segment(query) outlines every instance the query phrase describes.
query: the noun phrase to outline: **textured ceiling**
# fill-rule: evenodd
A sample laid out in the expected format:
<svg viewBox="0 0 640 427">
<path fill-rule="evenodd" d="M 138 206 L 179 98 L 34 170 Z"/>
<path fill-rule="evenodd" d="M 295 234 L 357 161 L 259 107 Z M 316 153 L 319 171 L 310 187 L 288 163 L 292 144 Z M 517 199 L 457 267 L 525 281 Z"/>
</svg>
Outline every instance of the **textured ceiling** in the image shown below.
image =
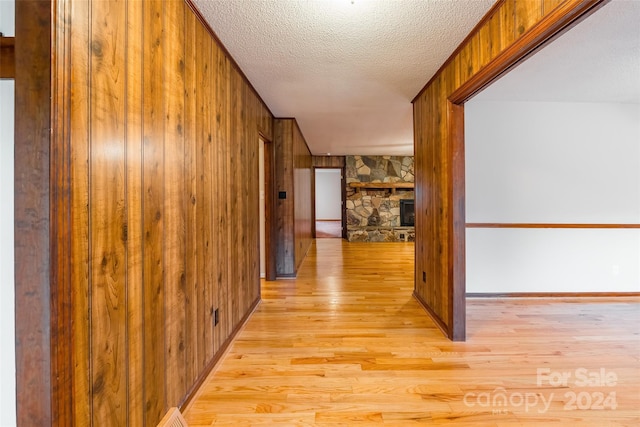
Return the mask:
<svg viewBox="0 0 640 427">
<path fill-rule="evenodd" d="M 313 154 L 369 154 L 410 155 L 413 151 L 412 100 L 442 64 L 490 8 L 494 0 L 224 0 L 223 0 L 194 0 L 195 4 L 276 117 L 295 117 Z"/>
<path fill-rule="evenodd" d="M 296 117 L 313 154 L 372 154 L 405 155 L 413 153 L 412 99 L 494 3 L 493 0 L 338 0 L 194 0 L 195 4 L 262 97 L 276 117 Z M 580 102 L 640 102 L 640 0 L 614 0 L 510 72 L 473 99 L 478 100 L 563 101 Z"/>
<path fill-rule="evenodd" d="M 494 101 L 608 102 L 640 103 L 640 0 L 614 0 L 606 5 L 518 66 L 475 97 L 473 100 Z"/>
</svg>

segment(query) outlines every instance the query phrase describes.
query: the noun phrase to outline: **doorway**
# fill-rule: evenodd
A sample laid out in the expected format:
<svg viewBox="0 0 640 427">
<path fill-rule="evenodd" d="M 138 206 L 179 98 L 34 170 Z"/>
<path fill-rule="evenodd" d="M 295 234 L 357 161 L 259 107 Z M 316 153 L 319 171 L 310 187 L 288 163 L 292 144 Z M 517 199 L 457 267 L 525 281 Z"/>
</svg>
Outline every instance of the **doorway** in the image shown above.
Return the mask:
<svg viewBox="0 0 640 427">
<path fill-rule="evenodd" d="M 315 168 L 315 218 L 316 238 L 341 238 L 343 235 L 343 227 L 342 220 L 343 216 L 342 185 L 343 176 L 341 168 Z"/>
<path fill-rule="evenodd" d="M 467 293 L 476 295 L 519 294 L 557 295 L 638 292 L 640 280 L 640 232 L 637 228 L 640 210 L 640 157 L 637 150 L 640 137 L 640 80 L 637 75 L 640 62 L 640 5 L 635 2 L 610 2 L 465 103 L 465 125 L 467 245 Z M 611 54 L 611 46 L 617 46 L 617 53 Z"/>
</svg>

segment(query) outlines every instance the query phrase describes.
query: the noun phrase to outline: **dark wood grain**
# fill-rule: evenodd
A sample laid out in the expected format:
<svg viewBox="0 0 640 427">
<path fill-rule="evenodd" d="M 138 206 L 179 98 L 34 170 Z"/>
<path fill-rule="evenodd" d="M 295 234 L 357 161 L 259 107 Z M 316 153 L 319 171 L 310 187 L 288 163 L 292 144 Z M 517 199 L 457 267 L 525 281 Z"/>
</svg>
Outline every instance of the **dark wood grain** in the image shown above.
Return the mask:
<svg viewBox="0 0 640 427">
<path fill-rule="evenodd" d="M 265 257 L 266 264 L 265 279 L 269 281 L 276 281 L 277 273 L 277 227 L 276 210 L 277 196 L 275 182 L 275 144 L 270 141 L 266 141 L 263 136 L 264 144 L 264 164 L 265 174 L 264 178 L 265 186 Z"/>
<path fill-rule="evenodd" d="M 164 134 L 166 143 L 164 145 L 164 206 L 165 228 L 164 247 L 165 273 L 165 286 L 166 382 L 172 386 L 167 388 L 166 395 L 167 402 L 180 402 L 188 385 L 186 371 L 187 367 L 186 340 L 186 279 L 185 204 L 183 181 L 185 177 L 185 147 L 184 134 L 185 70 L 184 37 L 166 38 L 164 54 L 164 66 L 163 71 L 164 87 L 172 87 L 172 91 L 166 91 L 164 97 Z M 165 31 L 170 34 L 185 34 L 185 6 L 183 2 L 171 1 L 165 5 Z"/>
<path fill-rule="evenodd" d="M 50 169 L 51 258 L 61 261 L 51 263 L 51 329 L 52 417 L 54 426 L 71 419 L 73 411 L 73 367 L 68 356 L 73 346 L 72 325 L 72 296 L 71 229 L 72 213 L 70 157 L 71 153 L 69 141 L 70 130 L 68 125 L 70 113 L 69 108 L 51 110 L 51 152 L 50 165 L 60 165 Z M 60 34 L 58 41 L 52 48 L 53 55 L 51 64 L 52 72 L 52 105 L 70 105 L 66 95 L 69 89 L 69 38 L 65 35 L 69 33 L 68 18 L 70 8 L 68 4 L 60 4 L 57 12 L 66 19 L 56 21 L 55 34 Z"/>
<path fill-rule="evenodd" d="M 23 1 L 17 2 L 16 69 L 27 71 L 16 78 L 16 302 L 18 421 L 20 425 L 154 426 L 168 407 L 182 404 L 201 382 L 260 299 L 257 202 L 257 152 L 259 135 L 273 141 L 273 117 L 206 25 L 181 1 L 102 1 L 72 2 L 65 0 L 56 3 Z M 219 326 L 212 324 L 216 308 L 221 316 Z"/>
<path fill-rule="evenodd" d="M 294 230 L 292 226 L 294 222 L 293 185 L 293 120 L 279 119 L 274 119 L 274 139 L 276 158 L 276 180 L 276 191 L 279 195 L 276 202 L 277 230 L 277 276 L 295 276 L 294 260 Z"/>
<path fill-rule="evenodd" d="M 295 276 L 297 270 L 312 242 L 313 237 L 312 214 L 312 157 L 302 134 L 295 120 L 290 118 L 274 119 L 276 162 L 276 182 L 277 192 L 286 192 L 286 198 L 278 198 L 277 203 L 278 231 L 277 276 L 290 277 Z"/>
<path fill-rule="evenodd" d="M 16 43 L 15 64 L 17 72 L 15 82 L 15 203 L 14 207 L 15 227 L 16 390 L 17 406 L 17 423 L 21 426 L 40 426 L 53 425 L 54 419 L 52 408 L 62 396 L 52 393 L 52 379 L 58 372 L 51 372 L 51 352 L 58 343 L 52 341 L 51 331 L 60 325 L 49 323 L 58 316 L 51 313 L 52 282 L 51 267 L 51 229 L 50 205 L 50 144 L 52 81 L 51 44 L 52 24 L 51 17 L 52 1 L 16 1 Z"/>
<path fill-rule="evenodd" d="M 296 121 L 294 121 L 293 134 L 293 171 L 294 219 L 295 241 L 295 249 L 294 258 L 295 272 L 297 272 L 309 249 L 313 240 L 312 232 L 313 228 L 312 219 L 313 215 L 311 209 L 313 205 L 312 196 L 312 156 L 304 137 Z"/>
<path fill-rule="evenodd" d="M 15 37 L 8 37 L 0 36 L 0 79 L 15 79 Z"/>
</svg>

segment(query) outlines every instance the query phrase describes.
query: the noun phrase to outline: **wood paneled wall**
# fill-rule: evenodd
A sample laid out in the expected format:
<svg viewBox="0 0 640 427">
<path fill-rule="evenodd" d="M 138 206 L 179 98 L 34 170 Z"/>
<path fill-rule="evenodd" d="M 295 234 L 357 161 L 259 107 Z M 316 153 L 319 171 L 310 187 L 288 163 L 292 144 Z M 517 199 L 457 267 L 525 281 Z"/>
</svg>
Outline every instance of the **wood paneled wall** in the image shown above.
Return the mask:
<svg viewBox="0 0 640 427">
<path fill-rule="evenodd" d="M 464 136 L 464 101 L 518 62 L 582 18 L 593 12 L 602 1 L 595 0 L 500 0 L 495 5 L 414 100 L 414 118 L 416 193 L 416 255 L 415 294 L 450 338 L 456 340 L 465 340 L 465 263 Z"/>
<path fill-rule="evenodd" d="M 312 156 L 313 167 L 330 168 L 344 168 L 346 163 L 345 156 Z"/>
<path fill-rule="evenodd" d="M 60 413 L 70 410 L 66 402 L 59 402 L 52 398 L 52 390 L 67 389 L 69 373 L 58 367 L 59 354 L 67 356 L 70 330 L 53 327 L 59 319 L 56 312 L 67 312 L 64 299 L 68 292 L 60 286 L 56 276 L 58 271 L 50 258 L 52 250 L 58 249 L 63 256 L 70 256 L 65 246 L 57 246 L 56 226 L 51 207 L 59 196 L 64 195 L 67 189 L 64 185 L 58 186 L 50 162 L 62 148 L 54 153 L 50 142 L 52 81 L 51 42 L 52 33 L 51 6 L 48 2 L 18 1 L 16 7 L 15 67 L 18 72 L 15 79 L 15 186 L 15 305 L 17 422 L 19 426 L 43 426 L 58 425 L 58 420 L 66 416 Z"/>
<path fill-rule="evenodd" d="M 276 160 L 276 191 L 279 193 L 286 192 L 286 198 L 277 198 L 277 228 L 278 232 L 277 257 L 277 275 L 283 277 L 295 276 L 298 268 L 302 262 L 312 242 L 313 237 L 312 210 L 312 155 L 294 118 L 274 119 L 274 125 Z"/>
<path fill-rule="evenodd" d="M 273 116 L 201 19 L 183 0 L 17 2 L 17 27 L 19 79 L 15 96 L 25 104 L 16 110 L 16 233 L 16 261 L 19 390 L 18 409 L 20 425 L 154 426 L 170 406 L 181 405 L 206 374 L 259 300 L 258 137 L 272 138 Z M 53 33 L 52 50 L 46 40 Z"/>
</svg>

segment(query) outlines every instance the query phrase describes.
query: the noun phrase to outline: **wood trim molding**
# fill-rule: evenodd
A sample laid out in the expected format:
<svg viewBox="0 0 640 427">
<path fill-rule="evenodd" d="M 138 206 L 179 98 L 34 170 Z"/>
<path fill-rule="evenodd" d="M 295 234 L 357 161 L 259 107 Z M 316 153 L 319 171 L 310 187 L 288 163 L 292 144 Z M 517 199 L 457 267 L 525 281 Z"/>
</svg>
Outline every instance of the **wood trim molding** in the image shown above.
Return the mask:
<svg viewBox="0 0 640 427">
<path fill-rule="evenodd" d="M 569 29 L 604 5 L 609 0 L 580 0 L 578 1 L 566 1 L 525 33 L 514 43 L 503 51 L 494 59 L 476 73 L 449 96 L 450 101 L 457 104 L 463 103 L 513 67 L 533 54 L 548 42 Z"/>
<path fill-rule="evenodd" d="M 499 27 L 492 30 L 497 34 L 483 33 L 497 10 L 492 10 L 483 19 L 440 70 L 414 99 L 414 128 L 416 147 L 416 183 L 428 180 L 436 194 L 434 210 L 439 211 L 439 216 L 428 210 L 424 214 L 442 231 L 442 241 L 435 243 L 417 229 L 416 243 L 429 245 L 432 252 L 444 247 L 447 257 L 427 256 L 423 249 L 420 259 L 416 258 L 416 267 L 422 267 L 422 271 L 433 269 L 437 276 L 433 291 L 417 287 L 420 292 L 432 292 L 433 300 L 429 299 L 432 309 L 438 313 L 456 338 L 446 334 L 452 339 L 464 339 L 462 330 L 456 331 L 464 325 L 456 313 L 447 313 L 449 309 L 460 310 L 464 296 L 459 280 L 464 280 L 464 239 L 467 226 L 464 219 L 464 192 L 455 187 L 458 179 L 464 180 L 464 171 L 455 163 L 459 145 L 464 146 L 464 134 L 458 130 L 464 127 L 464 114 L 451 114 L 457 112 L 453 105 L 460 106 L 477 92 L 548 42 L 566 31 L 605 4 L 608 0 L 561 0 L 548 2 L 552 9 L 544 13 L 545 2 L 521 2 L 514 0 L 505 0 L 496 4 L 496 8 L 508 15 L 497 20 Z M 490 38 L 505 35 L 504 42 L 496 53 L 485 52 L 489 57 L 484 56 L 477 50 Z M 422 170 L 423 164 L 428 156 L 435 157 L 441 166 L 428 171 Z M 429 154 L 426 149 L 434 150 Z M 476 37 L 480 43 L 476 45 Z"/>
<path fill-rule="evenodd" d="M 15 79 L 15 37 L 8 37 L 0 36 L 0 79 Z"/>
<path fill-rule="evenodd" d="M 265 231 L 265 244 L 266 254 L 265 265 L 266 269 L 264 278 L 268 281 L 275 281 L 277 268 L 276 262 L 277 252 L 277 222 L 276 209 L 277 199 L 275 161 L 275 144 L 270 140 L 261 134 L 261 138 L 264 143 L 265 175 L 265 220 L 266 224 Z"/>
<path fill-rule="evenodd" d="M 466 287 L 466 246 L 465 219 L 466 215 L 465 198 L 465 145 L 464 122 L 464 106 L 451 103 L 448 103 L 448 114 L 451 118 L 449 132 L 451 136 L 451 142 L 450 146 L 452 163 L 451 186 L 451 197 L 453 208 L 453 213 L 451 217 L 451 228 L 453 232 L 453 243 L 449 245 L 450 257 L 454 262 L 449 267 L 451 277 L 449 281 L 450 291 L 449 311 L 450 315 L 449 323 L 452 327 L 449 338 L 455 341 L 464 341 L 466 336 L 466 303 L 465 299 Z"/>
<path fill-rule="evenodd" d="M 611 297 L 615 298 L 628 297 L 640 297 L 640 292 L 559 292 L 555 293 L 543 292 L 523 292 L 521 293 L 469 293 L 465 296 L 468 298 L 606 298 Z"/>
<path fill-rule="evenodd" d="M 184 413 L 191 402 L 197 397 L 202 386 L 215 367 L 226 354 L 227 351 L 239 332 L 241 331 L 257 309 L 261 302 L 261 298 L 260 297 L 254 301 L 254 302 L 246 314 L 219 349 L 214 357 L 203 370 L 201 374 L 186 394 L 184 400 L 179 406 L 180 411 Z"/>
<path fill-rule="evenodd" d="M 525 228 L 534 229 L 640 229 L 640 224 L 581 224 L 559 223 L 467 223 L 465 228 L 520 228 L 527 229 Z"/>
<path fill-rule="evenodd" d="M 56 223 L 52 221 L 50 209 L 56 200 L 51 200 L 50 190 L 56 179 L 50 176 L 51 150 L 51 134 L 52 78 L 53 65 L 51 48 L 52 28 L 52 1 L 16 1 L 16 36 L 15 57 L 16 69 L 27 71 L 17 74 L 15 81 L 15 240 L 15 307 L 17 424 L 21 426 L 35 426 L 70 425 L 70 419 L 62 419 L 57 415 L 64 390 L 58 387 L 57 371 L 58 338 L 56 321 L 60 319 L 55 311 L 60 308 L 55 297 L 64 297 L 55 293 L 54 274 L 59 271 L 53 264 L 59 261 L 51 257 L 51 251 L 57 242 L 51 232 Z"/>
<path fill-rule="evenodd" d="M 413 296 L 419 304 L 427 313 L 432 319 L 436 325 L 442 332 L 443 334 L 451 339 L 451 334 L 449 330 L 446 325 L 439 316 L 435 313 L 418 293 L 414 291 Z"/>
</svg>

